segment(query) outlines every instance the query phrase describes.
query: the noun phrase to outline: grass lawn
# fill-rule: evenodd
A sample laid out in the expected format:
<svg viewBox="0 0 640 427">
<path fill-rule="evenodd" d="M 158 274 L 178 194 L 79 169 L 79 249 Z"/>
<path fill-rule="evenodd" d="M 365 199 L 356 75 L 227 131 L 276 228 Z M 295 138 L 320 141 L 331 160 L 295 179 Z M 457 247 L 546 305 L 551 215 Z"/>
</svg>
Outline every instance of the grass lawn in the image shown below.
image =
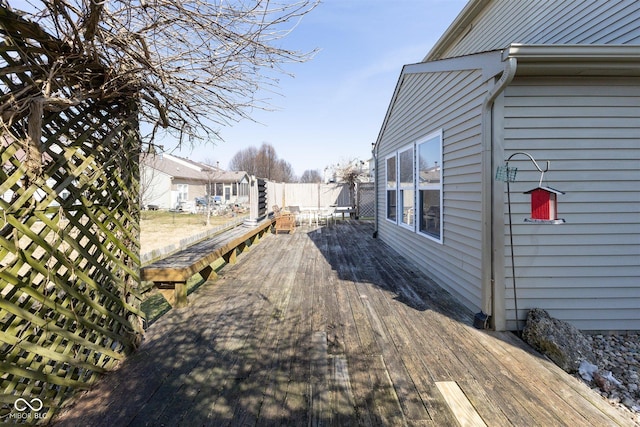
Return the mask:
<svg viewBox="0 0 640 427">
<path fill-rule="evenodd" d="M 146 253 L 173 244 L 179 243 L 182 239 L 219 227 L 227 223 L 234 221 L 239 218 L 248 217 L 247 213 L 243 214 L 216 216 L 210 216 L 208 225 L 206 215 L 200 213 L 196 214 L 162 211 L 141 211 L 141 253 Z"/>
</svg>

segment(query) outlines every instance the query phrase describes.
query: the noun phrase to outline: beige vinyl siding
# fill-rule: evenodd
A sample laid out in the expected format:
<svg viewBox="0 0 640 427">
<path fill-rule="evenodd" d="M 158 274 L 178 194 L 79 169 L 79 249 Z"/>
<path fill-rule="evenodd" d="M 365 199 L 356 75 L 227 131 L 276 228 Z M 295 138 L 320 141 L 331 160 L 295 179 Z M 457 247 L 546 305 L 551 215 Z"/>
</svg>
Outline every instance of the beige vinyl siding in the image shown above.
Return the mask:
<svg viewBox="0 0 640 427">
<path fill-rule="evenodd" d="M 640 44 L 640 2 L 633 0 L 530 0 L 524 1 L 496 0 L 491 2 L 475 20 L 464 34 L 438 57 L 447 58 L 488 51 L 502 49 L 513 43 L 528 44 L 554 44 L 561 45 L 584 44 Z"/>
<path fill-rule="evenodd" d="M 546 185 L 567 193 L 558 197 L 558 216 L 568 221 L 562 225 L 542 225 L 524 224 L 523 219 L 529 216 L 529 196 L 521 193 L 537 186 L 540 175 L 528 160 L 513 162 L 518 168 L 516 183 L 511 184 L 515 259 L 519 315 L 522 320 L 529 308 L 540 307 L 547 309 L 552 316 L 569 321 L 582 330 L 640 330 L 640 86 L 637 79 L 611 78 L 604 80 L 572 78 L 517 78 L 505 92 L 504 135 L 505 158 L 516 151 L 530 152 L 543 167 L 545 160 L 551 160 L 550 170 L 545 176 Z M 513 327 L 514 311 L 508 237 L 508 229 L 505 225 L 505 289 L 508 327 Z"/>
<path fill-rule="evenodd" d="M 480 70 L 463 70 L 459 71 L 404 74 L 390 110 L 380 140 L 378 176 L 379 182 L 385 182 L 384 158 L 441 129 L 443 133 L 443 191 L 442 244 L 386 220 L 385 185 L 378 185 L 379 211 L 379 237 L 425 272 L 437 283 L 453 294 L 472 310 L 478 310 L 481 296 L 480 211 L 480 147 L 481 107 L 486 88 L 485 78 Z"/>
</svg>

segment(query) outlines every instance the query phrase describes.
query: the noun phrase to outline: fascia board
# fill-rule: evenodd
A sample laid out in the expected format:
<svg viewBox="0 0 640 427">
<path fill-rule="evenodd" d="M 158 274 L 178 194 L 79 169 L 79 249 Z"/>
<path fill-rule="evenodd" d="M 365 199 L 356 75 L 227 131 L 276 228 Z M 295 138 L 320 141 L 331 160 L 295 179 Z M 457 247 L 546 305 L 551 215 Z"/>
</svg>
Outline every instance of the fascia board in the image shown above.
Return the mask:
<svg viewBox="0 0 640 427">
<path fill-rule="evenodd" d="M 580 61 L 629 61 L 638 62 L 640 59 L 640 45 L 535 45 L 511 44 L 508 48 L 503 51 L 503 61 L 510 57 L 516 57 L 519 63 L 529 61 L 559 61 L 563 62 Z"/>
<path fill-rule="evenodd" d="M 456 71 L 481 69 L 483 73 L 483 77 L 487 80 L 503 71 L 504 65 L 501 61 L 501 51 L 492 51 L 488 52 L 468 55 L 440 60 L 407 65 L 403 70 L 403 74 L 426 73 Z"/>
<path fill-rule="evenodd" d="M 518 75 L 548 74 L 553 75 L 571 74 L 576 75 L 640 75 L 640 46 L 636 45 L 529 45 L 513 44 L 503 51 L 502 59 L 516 58 L 518 63 Z"/>
</svg>

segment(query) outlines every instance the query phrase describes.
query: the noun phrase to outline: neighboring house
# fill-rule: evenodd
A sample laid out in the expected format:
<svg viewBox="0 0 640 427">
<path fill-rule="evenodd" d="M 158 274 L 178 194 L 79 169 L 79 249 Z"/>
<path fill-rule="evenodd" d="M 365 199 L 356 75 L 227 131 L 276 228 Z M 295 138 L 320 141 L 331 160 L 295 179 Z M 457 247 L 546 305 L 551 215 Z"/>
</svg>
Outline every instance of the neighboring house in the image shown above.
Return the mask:
<svg viewBox="0 0 640 427">
<path fill-rule="evenodd" d="M 374 149 L 376 157 L 377 209 L 376 234 L 475 312 L 488 313 L 496 330 L 514 330 L 523 326 L 528 310 L 537 306 L 583 330 L 640 331 L 640 1 L 471 0 L 423 61 L 403 68 Z M 544 184 L 566 193 L 557 195 L 559 216 L 567 221 L 559 226 L 525 221 L 530 215 L 530 194 L 522 194 L 537 186 L 540 175 L 526 155 L 515 155 L 508 165 L 518 168 L 516 179 L 510 185 L 517 298 L 514 298 L 506 183 L 495 178 L 497 170 L 510 156 L 520 152 L 530 153 L 542 167 L 551 161 Z"/>
<path fill-rule="evenodd" d="M 228 203 L 249 204 L 249 193 L 250 177 L 246 172 L 238 171 L 223 171 L 216 175 L 213 180 L 214 184 L 211 195 L 220 197 L 222 203 Z"/>
<path fill-rule="evenodd" d="M 55 178 L 48 178 L 44 181 L 48 188 L 39 188 L 33 192 L 32 198 L 37 201 L 41 201 L 51 194 L 57 193 L 55 197 L 48 206 L 51 207 L 59 207 L 60 203 L 69 197 L 70 193 L 66 188 L 60 190 L 56 192 L 57 182 Z M 14 163 L 10 160 L 6 160 L 1 166 L 4 173 L 9 174 L 17 168 L 17 164 L 24 164 L 29 162 L 27 154 L 23 148 L 20 148 L 14 152 L 12 156 L 16 163 Z M 0 203 L 0 209 L 4 209 L 4 206 L 9 206 L 14 197 L 14 190 L 10 188 L 12 179 L 5 182 L 3 181 L 2 191 L 0 197 L 7 204 Z M 0 149 L 5 149 L 10 146 L 13 141 L 9 136 L 4 135 L 0 137 Z M 40 161 L 43 167 L 53 161 L 52 157 L 45 151 L 41 156 Z M 24 181 L 20 179 L 12 185 L 21 187 Z M 58 181 L 64 178 L 57 177 Z"/>
<path fill-rule="evenodd" d="M 161 209 L 174 209 L 183 201 L 195 202 L 197 198 L 206 198 L 206 196 L 221 196 L 216 199 L 223 203 L 248 203 L 249 176 L 244 172 L 229 172 L 197 162 L 171 155 L 166 154 L 143 154 L 141 161 L 141 202 L 144 207 L 155 206 Z"/>
</svg>

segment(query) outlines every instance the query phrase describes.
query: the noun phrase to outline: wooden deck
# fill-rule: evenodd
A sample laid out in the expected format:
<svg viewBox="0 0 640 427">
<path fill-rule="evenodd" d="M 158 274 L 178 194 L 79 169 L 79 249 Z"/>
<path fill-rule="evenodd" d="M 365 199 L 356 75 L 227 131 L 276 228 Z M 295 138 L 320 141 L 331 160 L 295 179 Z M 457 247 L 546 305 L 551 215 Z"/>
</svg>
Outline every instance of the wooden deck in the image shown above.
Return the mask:
<svg viewBox="0 0 640 427">
<path fill-rule="evenodd" d="M 221 269 L 218 281 L 207 283 L 191 296 L 188 308 L 172 310 L 150 327 L 142 347 L 117 370 L 106 377 L 57 420 L 58 425 L 125 426 L 155 425 L 218 426 L 280 425 L 293 426 L 453 426 L 457 425 L 582 426 L 632 425 L 632 421 L 575 378 L 569 376 L 508 333 L 483 332 L 472 327 L 472 315 L 380 241 L 372 238 L 372 224 L 341 220 L 334 226 L 311 229 L 299 228 L 293 234 L 271 235 L 238 259 L 238 263 Z"/>
</svg>

